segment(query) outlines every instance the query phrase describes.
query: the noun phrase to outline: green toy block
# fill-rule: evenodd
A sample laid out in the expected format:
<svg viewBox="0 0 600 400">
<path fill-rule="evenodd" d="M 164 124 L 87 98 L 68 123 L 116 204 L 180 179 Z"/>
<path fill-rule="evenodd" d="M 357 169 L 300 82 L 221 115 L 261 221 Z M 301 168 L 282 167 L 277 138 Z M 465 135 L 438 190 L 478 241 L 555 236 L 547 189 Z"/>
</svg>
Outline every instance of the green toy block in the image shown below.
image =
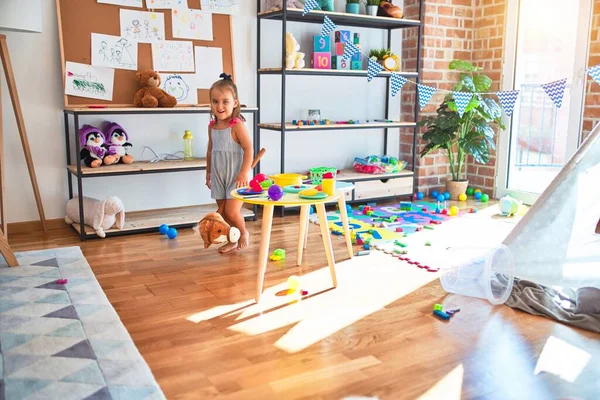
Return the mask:
<svg viewBox="0 0 600 400">
<path fill-rule="evenodd" d="M 436 310 L 443 311 L 443 306 L 440 304 L 434 304 L 434 305 L 433 309 Z"/>
<path fill-rule="evenodd" d="M 321 37 L 321 35 L 315 35 L 313 39 L 313 51 L 316 53 L 321 52 L 325 52 L 330 53 L 331 51 L 331 45 L 330 38 L 329 36 L 325 37 Z"/>
<path fill-rule="evenodd" d="M 351 70 L 363 70 L 363 62 L 362 60 L 358 61 L 357 60 L 353 60 L 352 62 L 351 60 Z"/>
<path fill-rule="evenodd" d="M 372 216 L 374 213 L 374 211 L 368 211 L 367 214 L 368 216 Z"/>
<path fill-rule="evenodd" d="M 336 55 L 332 56 L 332 68 L 338 70 L 350 70 L 350 62 L 343 59 L 341 55 Z"/>
<path fill-rule="evenodd" d="M 394 243 L 394 244 L 404 248 L 408 246 L 406 243 L 398 241 L 397 239 Z"/>
<path fill-rule="evenodd" d="M 423 229 L 433 230 L 434 228 L 433 226 L 427 225 L 422 226 L 425 228 Z"/>
<path fill-rule="evenodd" d="M 425 241 L 425 246 L 431 246 L 431 242 L 427 241 L 426 243 Z"/>
</svg>

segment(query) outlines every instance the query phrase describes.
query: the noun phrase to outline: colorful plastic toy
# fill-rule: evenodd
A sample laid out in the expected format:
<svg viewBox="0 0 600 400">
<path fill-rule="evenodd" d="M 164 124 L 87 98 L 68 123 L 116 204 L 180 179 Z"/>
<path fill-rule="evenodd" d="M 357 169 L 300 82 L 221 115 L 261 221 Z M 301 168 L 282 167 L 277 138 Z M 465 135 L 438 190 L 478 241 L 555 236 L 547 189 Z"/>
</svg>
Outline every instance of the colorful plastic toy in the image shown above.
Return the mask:
<svg viewBox="0 0 600 400">
<path fill-rule="evenodd" d="M 276 249 L 269 257 L 270 260 L 275 261 L 284 260 L 285 258 L 285 250 L 281 249 Z"/>
<path fill-rule="evenodd" d="M 416 195 L 417 200 L 422 200 L 424 198 L 424 194 L 422 192 L 418 192 Z"/>
<path fill-rule="evenodd" d="M 173 229 L 172 227 L 168 229 L 167 235 L 169 239 L 173 239 L 177 237 L 178 233 L 178 232 L 174 227 Z"/>
<path fill-rule="evenodd" d="M 468 187 L 466 193 L 469 197 L 470 196 L 474 194 L 474 190 L 473 187 Z"/>
<path fill-rule="evenodd" d="M 437 199 L 439 194 L 438 191 L 435 190 L 431 192 L 431 197 Z"/>
<path fill-rule="evenodd" d="M 474 192 L 474 197 L 476 200 L 480 200 L 482 196 L 482 193 L 480 192 Z"/>
<path fill-rule="evenodd" d="M 169 226 L 165 224 L 161 224 L 159 228 L 159 232 L 164 235 L 167 235 L 169 228 Z"/>
<path fill-rule="evenodd" d="M 459 195 L 459 201 L 466 201 L 467 199 L 467 195 L 463 193 L 462 193 L 460 194 Z"/>
<path fill-rule="evenodd" d="M 458 215 L 459 211 L 459 208 L 456 206 L 451 206 L 449 210 L 449 214 L 452 216 L 454 216 Z"/>
<path fill-rule="evenodd" d="M 299 277 L 293 275 L 289 277 L 287 281 L 288 288 L 292 291 L 294 291 L 298 289 L 300 285 L 300 281 Z"/>
<path fill-rule="evenodd" d="M 444 194 L 443 194 L 445 198 L 445 200 L 449 200 L 450 198 L 451 197 L 449 192 L 444 192 Z"/>
<path fill-rule="evenodd" d="M 485 202 L 484 203 L 489 201 L 489 195 L 484 193 L 484 194 L 481 195 L 481 202 Z"/>
<path fill-rule="evenodd" d="M 268 195 L 271 200 L 277 201 L 281 199 L 283 197 L 284 193 L 282 189 L 279 185 L 275 185 L 270 186 L 268 190 Z"/>
</svg>

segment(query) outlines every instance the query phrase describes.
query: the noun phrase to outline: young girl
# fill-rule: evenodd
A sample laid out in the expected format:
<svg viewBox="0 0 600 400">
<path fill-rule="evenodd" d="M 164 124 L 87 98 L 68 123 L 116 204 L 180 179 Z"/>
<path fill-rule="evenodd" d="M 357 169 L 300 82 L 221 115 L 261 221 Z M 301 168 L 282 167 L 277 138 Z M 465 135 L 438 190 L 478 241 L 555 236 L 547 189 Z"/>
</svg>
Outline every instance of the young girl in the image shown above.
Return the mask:
<svg viewBox="0 0 600 400">
<path fill-rule="evenodd" d="M 249 242 L 249 235 L 246 229 L 244 219 L 241 213 L 242 202 L 231 197 L 231 190 L 248 186 L 248 178 L 253 157 L 253 146 L 243 121 L 245 121 L 241 113 L 237 89 L 230 76 L 224 73 L 220 75 L 222 79 L 215 82 L 210 89 L 209 94 L 211 102 L 211 119 L 208 130 L 209 137 L 207 153 L 206 184 L 211 190 L 211 197 L 217 201 L 218 207 L 217 211 L 229 225 L 237 227 L 240 231 L 241 235 L 238 243 L 229 243 L 219 248 L 219 252 L 226 252 L 235 248 L 239 250 L 247 246 Z"/>
</svg>

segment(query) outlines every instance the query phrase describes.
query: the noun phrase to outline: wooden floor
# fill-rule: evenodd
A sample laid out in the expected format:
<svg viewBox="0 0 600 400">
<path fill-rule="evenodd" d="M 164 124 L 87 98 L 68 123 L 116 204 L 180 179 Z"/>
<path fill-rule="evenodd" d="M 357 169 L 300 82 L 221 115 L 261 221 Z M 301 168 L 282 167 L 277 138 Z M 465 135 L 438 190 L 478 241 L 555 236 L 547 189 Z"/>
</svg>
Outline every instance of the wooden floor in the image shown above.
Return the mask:
<svg viewBox="0 0 600 400">
<path fill-rule="evenodd" d="M 443 398 L 510 399 L 593 399 L 600 393 L 600 336 L 501 306 L 492 307 L 487 301 L 447 295 L 433 277 L 380 252 L 348 260 L 343 240 L 334 240 L 339 286 L 332 290 L 318 226 L 310 224 L 309 243 L 302 266 L 296 267 L 297 214 L 275 219 L 271 246 L 286 249 L 287 260 L 269 263 L 263 298 L 259 306 L 253 303 L 260 221 L 247 223 L 255 241 L 246 251 L 221 255 L 212 247 L 205 251 L 200 240 L 190 229 L 180 232 L 177 240 L 167 240 L 158 233 L 81 241 L 71 229 L 52 230 L 46 238 L 40 233 L 8 235 L 14 251 L 80 245 L 105 292 L 169 399 L 341 399 L 347 396 L 376 396 L 381 399 Z M 286 293 L 286 278 L 293 274 L 299 275 L 309 295 L 302 299 Z M 432 316 L 432 305 L 437 303 L 462 309 L 448 323 Z"/>
</svg>

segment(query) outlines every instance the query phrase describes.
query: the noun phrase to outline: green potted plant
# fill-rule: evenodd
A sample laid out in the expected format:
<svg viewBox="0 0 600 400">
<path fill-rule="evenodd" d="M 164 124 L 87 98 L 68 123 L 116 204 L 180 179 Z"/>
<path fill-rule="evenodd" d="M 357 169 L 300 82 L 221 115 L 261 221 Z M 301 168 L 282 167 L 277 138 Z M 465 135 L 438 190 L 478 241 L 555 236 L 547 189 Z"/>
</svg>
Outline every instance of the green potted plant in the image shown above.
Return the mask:
<svg viewBox="0 0 600 400">
<path fill-rule="evenodd" d="M 378 9 L 380 2 L 380 0 L 366 0 L 365 4 L 366 6 L 366 14 L 369 15 L 373 16 L 377 16 Z"/>
<path fill-rule="evenodd" d="M 360 0 L 345 0 L 347 1 L 346 8 L 346 13 L 360 14 Z"/>
<path fill-rule="evenodd" d="M 502 110 L 500 106 L 493 98 L 485 97 L 480 94 L 490 89 L 492 81 L 487 75 L 477 72 L 482 69 L 467 61 L 459 60 L 453 60 L 448 67 L 452 70 L 460 71 L 459 80 L 453 87 L 453 91 L 468 92 L 474 93 L 461 118 L 458 112 L 457 106 L 452 93 L 447 94 L 443 101 L 436 111 L 436 115 L 423 118 L 417 125 L 428 127 L 422 137 L 427 144 L 420 153 L 421 158 L 433 151 L 441 149 L 446 153 L 450 166 L 452 179 L 446 181 L 446 189 L 451 195 L 451 199 L 457 200 L 459 195 L 466 192 L 469 183 L 466 178 L 465 163 L 467 155 L 471 155 L 476 162 L 483 164 L 489 163 L 490 151 L 495 149 L 495 132 L 492 125 L 496 124 L 502 129 L 506 129 L 501 120 Z"/>
</svg>

